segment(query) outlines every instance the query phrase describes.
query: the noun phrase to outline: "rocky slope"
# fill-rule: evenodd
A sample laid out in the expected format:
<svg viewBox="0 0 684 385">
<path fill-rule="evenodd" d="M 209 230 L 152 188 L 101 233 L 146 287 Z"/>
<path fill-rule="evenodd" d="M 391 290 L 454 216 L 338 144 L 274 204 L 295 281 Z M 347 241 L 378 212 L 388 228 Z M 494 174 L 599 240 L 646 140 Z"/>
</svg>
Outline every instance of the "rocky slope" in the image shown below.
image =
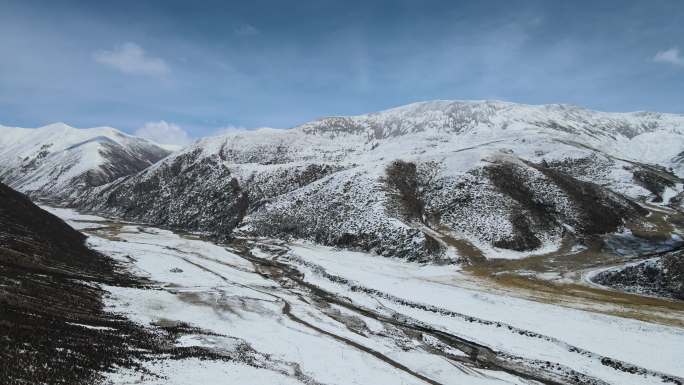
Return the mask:
<svg viewBox="0 0 684 385">
<path fill-rule="evenodd" d="M 102 383 L 107 372 L 125 369 L 139 369 L 145 360 L 195 358 L 217 358 L 215 354 L 200 346 L 182 347 L 176 346 L 178 337 L 196 330 L 184 324 L 142 326 L 106 309 L 103 298 L 107 293 L 102 287 L 128 289 L 148 287 L 152 284 L 144 278 L 133 276 L 122 263 L 89 248 L 86 244 L 86 236 L 70 227 L 64 221 L 33 204 L 28 197 L 0 183 L 0 384 L 89 384 Z"/>
<path fill-rule="evenodd" d="M 120 177 L 138 172 L 169 154 L 169 151 L 147 140 L 130 136 L 112 128 L 103 127 L 88 129 L 77 129 L 62 123 L 58 123 L 35 129 L 30 129 L 0 126 L 0 180 L 12 187 L 35 197 L 63 200 L 67 198 L 79 196 L 83 190 L 110 182 Z"/>
<path fill-rule="evenodd" d="M 435 101 L 415 104 L 362 116 L 325 118 L 288 130 L 264 130 L 237 132 L 202 140 L 137 174 L 90 190 L 84 199 L 72 202 L 80 207 L 138 221 L 211 233 L 224 239 L 236 228 L 249 234 L 287 236 L 310 239 L 325 244 L 360 248 L 381 254 L 421 260 L 493 257 L 513 258 L 556 249 L 567 234 L 579 239 L 622 230 L 626 224 L 647 222 L 647 211 L 634 202 L 647 201 L 656 205 L 675 205 L 682 189 L 684 134 L 684 116 L 655 113 L 602 113 L 565 105 L 531 106 L 500 102 Z"/>
<path fill-rule="evenodd" d="M 114 261 L 85 247 L 85 236 L 71 228 L 61 220 L 37 207 L 25 196 L 0 183 L 0 326 L 0 382 L 4 384 L 56 383 L 85 384 L 93 383 L 102 376 L 97 372 L 118 366 L 131 367 L 133 358 L 142 357 L 145 347 L 153 346 L 153 336 L 131 323 L 104 311 L 101 298 L 104 293 L 94 283 L 101 282 L 112 284 L 130 284 L 131 280 L 117 273 Z"/>
<path fill-rule="evenodd" d="M 675 251 L 664 253 L 662 256 L 619 268 L 606 270 L 593 276 L 591 280 L 602 285 L 629 292 L 684 300 L 684 250 L 680 249 Z"/>
</svg>

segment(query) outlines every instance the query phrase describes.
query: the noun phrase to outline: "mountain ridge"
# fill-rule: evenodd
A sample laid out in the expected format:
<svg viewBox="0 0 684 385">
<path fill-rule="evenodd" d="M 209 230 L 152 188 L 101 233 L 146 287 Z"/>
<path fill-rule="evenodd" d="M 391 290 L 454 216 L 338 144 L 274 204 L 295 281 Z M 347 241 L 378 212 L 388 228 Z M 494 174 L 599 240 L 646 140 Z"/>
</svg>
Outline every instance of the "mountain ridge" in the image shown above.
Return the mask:
<svg viewBox="0 0 684 385">
<path fill-rule="evenodd" d="M 478 255 L 490 258 L 516 258 L 557 249 L 570 231 L 578 239 L 629 230 L 629 226 L 648 222 L 639 202 L 658 205 L 676 205 L 681 203 L 683 165 L 678 155 L 684 147 L 684 117 L 670 115 L 586 112 L 582 109 L 553 106 L 499 105 L 442 101 L 425 103 L 372 114 L 313 121 L 288 130 L 239 131 L 199 140 L 142 171 L 89 190 L 72 205 L 131 220 L 210 233 L 220 238 L 231 237 L 234 230 L 248 235 L 305 238 L 324 244 L 372 250 L 380 254 L 419 260 L 460 259 L 452 244 L 466 243 L 479 250 Z M 406 202 L 422 207 L 418 214 L 407 215 Z M 594 212 L 605 213 L 606 222 Z"/>
<path fill-rule="evenodd" d="M 147 140 L 129 135 L 110 127 L 99 127 L 87 129 L 77 129 L 61 122 L 33 129 L 0 126 L 0 130 L 4 134 L 0 138 L 0 177 L 10 186 L 30 195 L 45 198 L 54 198 L 75 197 L 84 189 L 109 182 L 119 177 L 139 171 L 168 155 L 171 152 Z"/>
</svg>

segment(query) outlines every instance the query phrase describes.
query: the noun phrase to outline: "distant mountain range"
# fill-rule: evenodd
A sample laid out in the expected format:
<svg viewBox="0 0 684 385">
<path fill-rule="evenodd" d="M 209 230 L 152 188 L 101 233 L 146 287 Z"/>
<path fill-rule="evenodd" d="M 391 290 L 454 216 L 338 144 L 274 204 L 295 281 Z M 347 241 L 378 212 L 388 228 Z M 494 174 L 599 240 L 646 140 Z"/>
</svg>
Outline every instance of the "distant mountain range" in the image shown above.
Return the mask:
<svg viewBox="0 0 684 385">
<path fill-rule="evenodd" d="M 105 127 L 86 129 L 77 129 L 62 123 L 57 123 L 39 128 L 33 129 L 0 126 L 0 177 L 6 184 L 35 197 L 55 199 L 77 198 L 84 190 L 110 182 L 120 177 L 136 173 L 168 155 L 169 151 L 150 141 L 125 134 L 113 128 Z"/>
<path fill-rule="evenodd" d="M 665 205 L 681 209 L 684 168 L 684 116 L 646 112 L 604 113 L 566 105 L 533 106 L 493 101 L 431 101 L 360 116 L 323 118 L 292 129 L 243 131 L 200 140 L 172 154 L 156 144 L 107 128 L 81 130 L 58 124 L 36 129 L 0 128 L 0 177 L 9 185 L 33 196 L 134 221 L 204 232 L 225 240 L 237 232 L 247 235 L 303 238 L 329 245 L 356 248 L 422 261 L 462 260 L 485 258 L 512 258 L 559 249 L 562 241 L 572 239 L 579 244 L 602 234 L 647 229 L 655 225 L 649 211 Z"/>
</svg>

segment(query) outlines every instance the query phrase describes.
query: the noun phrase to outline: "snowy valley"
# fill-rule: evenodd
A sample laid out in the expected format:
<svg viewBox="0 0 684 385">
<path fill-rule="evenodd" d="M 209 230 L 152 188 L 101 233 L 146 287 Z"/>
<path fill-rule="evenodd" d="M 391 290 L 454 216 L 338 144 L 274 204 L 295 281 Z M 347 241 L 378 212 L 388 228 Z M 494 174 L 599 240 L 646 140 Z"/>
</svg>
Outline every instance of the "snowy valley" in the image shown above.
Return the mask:
<svg viewBox="0 0 684 385">
<path fill-rule="evenodd" d="M 76 129 L 60 124 L 34 129 L 0 127 L 0 179 L 87 236 L 86 245 L 132 280 L 75 276 L 72 280 L 102 289 L 102 315 L 96 327 L 110 327 L 106 333 L 150 333 L 156 337 L 154 346 L 138 346 L 133 359 L 101 362 L 96 381 L 114 384 L 188 384 L 226 379 L 238 383 L 369 384 L 629 384 L 684 383 L 684 262 L 682 256 L 684 217 L 684 116 L 649 112 L 604 113 L 567 105 L 525 105 L 495 101 L 428 101 L 359 116 L 322 118 L 290 129 L 243 130 L 201 139 L 173 153 L 158 144 L 108 128 Z M 11 257 L 19 245 L 0 243 L 0 251 Z M 3 208 L 5 224 L 12 223 L 14 212 Z M 119 325 L 106 317 L 122 317 Z"/>
</svg>

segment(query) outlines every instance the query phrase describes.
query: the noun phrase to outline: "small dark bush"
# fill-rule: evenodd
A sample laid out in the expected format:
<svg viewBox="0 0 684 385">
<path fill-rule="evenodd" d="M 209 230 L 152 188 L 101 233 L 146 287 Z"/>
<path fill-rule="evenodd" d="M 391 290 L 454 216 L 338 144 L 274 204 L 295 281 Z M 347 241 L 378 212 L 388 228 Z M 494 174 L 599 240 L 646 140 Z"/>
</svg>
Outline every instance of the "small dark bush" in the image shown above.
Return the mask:
<svg viewBox="0 0 684 385">
<path fill-rule="evenodd" d="M 389 189 L 396 194 L 403 213 L 407 218 L 422 220 L 425 204 L 419 196 L 417 169 L 415 163 L 399 160 L 395 160 L 385 168 L 386 177 L 384 181 Z"/>
</svg>

